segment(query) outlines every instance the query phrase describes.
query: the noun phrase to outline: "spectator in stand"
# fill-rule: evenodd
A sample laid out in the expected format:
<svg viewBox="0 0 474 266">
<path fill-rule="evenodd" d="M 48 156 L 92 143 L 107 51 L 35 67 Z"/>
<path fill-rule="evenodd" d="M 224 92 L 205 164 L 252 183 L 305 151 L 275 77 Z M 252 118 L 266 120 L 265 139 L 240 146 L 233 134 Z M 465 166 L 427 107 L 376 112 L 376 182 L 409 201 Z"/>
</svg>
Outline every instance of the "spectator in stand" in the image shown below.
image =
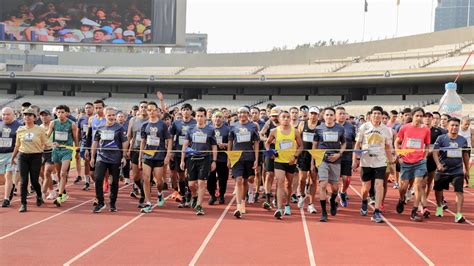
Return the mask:
<svg viewBox="0 0 474 266">
<path fill-rule="evenodd" d="M 95 13 L 95 17 L 94 21 L 102 26 L 104 26 L 108 25 L 106 12 L 105 11 L 103 8 L 99 8 Z"/>
<path fill-rule="evenodd" d="M 112 42 L 112 43 L 119 44 L 140 44 L 143 42 L 135 37 L 135 33 L 132 31 L 128 31 L 128 30 L 123 33 L 123 39 L 117 39 L 113 41 Z"/>
<path fill-rule="evenodd" d="M 98 30 L 95 30 L 92 38 L 87 38 L 82 40 L 81 42 L 84 43 L 105 43 L 106 41 L 105 39 L 106 35 L 106 31 L 105 31 L 101 29 L 96 29 Z"/>
<path fill-rule="evenodd" d="M 32 26 L 25 29 L 25 34 L 26 40 L 31 41 L 49 41 L 52 34 L 52 32 L 47 30 L 45 27 L 46 26 L 46 22 L 44 20 L 40 19 L 34 19 L 32 22 Z M 32 36 L 33 34 L 34 32 L 34 36 Z"/>
</svg>

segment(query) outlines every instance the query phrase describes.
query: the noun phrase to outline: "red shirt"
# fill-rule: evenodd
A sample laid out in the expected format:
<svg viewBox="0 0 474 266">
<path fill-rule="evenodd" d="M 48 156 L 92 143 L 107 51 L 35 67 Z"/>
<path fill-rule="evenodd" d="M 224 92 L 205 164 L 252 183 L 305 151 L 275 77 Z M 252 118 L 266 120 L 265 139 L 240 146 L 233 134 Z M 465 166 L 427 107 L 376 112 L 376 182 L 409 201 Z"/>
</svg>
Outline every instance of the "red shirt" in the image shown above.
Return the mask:
<svg viewBox="0 0 474 266">
<path fill-rule="evenodd" d="M 412 164 L 420 161 L 424 159 L 424 149 L 426 145 L 429 146 L 430 142 L 431 133 L 429 128 L 424 126 L 420 127 L 414 127 L 411 122 L 410 124 L 406 124 L 402 126 L 398 134 L 398 138 L 402 139 L 402 144 L 401 149 L 416 149 L 416 151 L 408 153 L 402 157 L 403 162 Z"/>
</svg>

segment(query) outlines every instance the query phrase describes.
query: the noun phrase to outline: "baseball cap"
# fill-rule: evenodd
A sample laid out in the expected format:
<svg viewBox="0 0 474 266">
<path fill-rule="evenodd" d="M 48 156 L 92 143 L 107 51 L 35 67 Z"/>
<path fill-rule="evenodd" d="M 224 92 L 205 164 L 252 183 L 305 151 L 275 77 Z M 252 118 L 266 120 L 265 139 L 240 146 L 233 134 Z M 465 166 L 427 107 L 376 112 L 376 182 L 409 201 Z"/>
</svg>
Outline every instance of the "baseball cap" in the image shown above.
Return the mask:
<svg viewBox="0 0 474 266">
<path fill-rule="evenodd" d="M 41 115 L 51 115 L 51 112 L 48 110 L 43 110 L 38 114 Z"/>
<path fill-rule="evenodd" d="M 123 36 L 126 37 L 128 36 L 135 37 L 135 33 L 133 31 L 129 30 L 125 31 L 124 30 Z"/>
<path fill-rule="evenodd" d="M 307 105 L 303 105 L 301 106 L 300 106 L 299 110 L 305 112 L 307 112 L 309 108 Z"/>
<path fill-rule="evenodd" d="M 60 35 L 65 35 L 73 32 L 69 29 L 64 29 L 62 30 L 61 30 L 57 33 Z"/>
<path fill-rule="evenodd" d="M 278 107 L 274 107 L 271 109 L 270 116 L 279 116 L 281 111 L 282 110 Z"/>
<path fill-rule="evenodd" d="M 32 108 L 30 107 L 26 109 L 21 113 L 24 114 L 34 114 L 32 115 L 37 116 L 35 110 Z"/>
<path fill-rule="evenodd" d="M 314 106 L 310 108 L 309 109 L 309 113 L 318 113 L 319 115 L 320 111 L 319 108 Z"/>
</svg>

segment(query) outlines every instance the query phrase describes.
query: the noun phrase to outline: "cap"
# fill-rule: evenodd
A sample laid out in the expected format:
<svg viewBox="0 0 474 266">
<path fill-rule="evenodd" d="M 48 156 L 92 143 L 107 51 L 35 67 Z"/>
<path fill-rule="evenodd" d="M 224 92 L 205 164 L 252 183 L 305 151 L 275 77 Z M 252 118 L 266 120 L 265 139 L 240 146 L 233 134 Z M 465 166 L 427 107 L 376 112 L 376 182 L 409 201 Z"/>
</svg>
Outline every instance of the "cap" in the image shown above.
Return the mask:
<svg viewBox="0 0 474 266">
<path fill-rule="evenodd" d="M 248 107 L 244 106 L 242 108 L 241 106 L 238 110 L 238 113 L 242 112 L 246 112 L 249 113 L 250 111 Z"/>
<path fill-rule="evenodd" d="M 272 109 L 270 113 L 270 116 L 279 116 L 281 111 L 281 109 L 277 107 L 276 107 L 272 108 Z"/>
<path fill-rule="evenodd" d="M 90 27 L 94 26 L 96 27 L 100 27 L 101 25 L 97 23 L 96 22 L 91 20 L 87 18 L 85 18 L 81 19 L 82 26 L 83 25 L 90 26 Z"/>
<path fill-rule="evenodd" d="M 34 109 L 30 107 L 26 109 L 21 113 L 24 114 L 34 114 L 32 115 L 36 116 L 36 113 Z"/>
<path fill-rule="evenodd" d="M 131 37 L 135 37 L 135 32 L 134 32 L 130 30 L 126 30 L 128 31 L 124 31 L 123 36 L 126 37 L 130 36 Z"/>
<path fill-rule="evenodd" d="M 65 29 L 61 30 L 58 32 L 60 36 L 61 35 L 65 35 L 71 33 L 72 33 L 72 31 L 68 29 Z"/>
<path fill-rule="evenodd" d="M 309 108 L 307 105 L 303 105 L 301 106 L 300 106 L 299 110 L 302 111 L 307 112 Z"/>
<path fill-rule="evenodd" d="M 109 26 L 105 26 L 100 29 L 104 30 L 108 35 L 110 35 L 114 32 L 113 31 L 112 27 Z"/>
<path fill-rule="evenodd" d="M 318 113 L 319 115 L 320 111 L 319 108 L 314 106 L 310 108 L 309 109 L 309 113 Z"/>
<path fill-rule="evenodd" d="M 41 115 L 51 115 L 51 112 L 47 110 L 43 110 L 38 114 Z"/>
</svg>

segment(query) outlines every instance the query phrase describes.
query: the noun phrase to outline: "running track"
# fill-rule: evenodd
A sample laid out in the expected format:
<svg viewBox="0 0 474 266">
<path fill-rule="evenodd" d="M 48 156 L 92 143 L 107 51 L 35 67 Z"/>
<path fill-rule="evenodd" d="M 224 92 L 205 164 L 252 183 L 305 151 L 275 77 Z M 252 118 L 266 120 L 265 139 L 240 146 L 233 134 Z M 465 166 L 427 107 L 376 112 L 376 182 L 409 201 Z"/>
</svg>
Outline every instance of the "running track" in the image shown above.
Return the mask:
<svg viewBox="0 0 474 266">
<path fill-rule="evenodd" d="M 100 214 L 91 214 L 93 191 L 85 192 L 80 189 L 82 185 L 69 185 L 70 198 L 60 209 L 50 202 L 39 208 L 34 205 L 34 198 L 29 199 L 29 212 L 22 214 L 18 213 L 19 201 L 13 202 L 12 208 L 0 208 L 0 257 L 4 265 L 46 264 L 51 265 L 81 265 L 99 264 L 103 265 L 132 264 L 202 265 L 215 264 L 221 265 L 238 264 L 281 265 L 382 264 L 443 265 L 474 265 L 474 188 L 467 189 L 465 196 L 464 214 L 470 223 L 454 224 L 454 215 L 446 212 L 443 218 L 433 217 L 421 224 L 409 221 L 410 202 L 402 216 L 394 211 L 398 191 L 389 188 L 385 213 L 386 223 L 376 224 L 370 221 L 370 216 L 364 217 L 359 216 L 359 197 L 360 183 L 356 176 L 349 191 L 350 197 L 348 208 L 340 208 L 336 217 L 329 217 L 329 223 L 319 223 L 319 214 L 311 215 L 292 206 L 292 215 L 280 221 L 274 219 L 271 212 L 262 209 L 259 204 L 247 207 L 247 213 L 240 221 L 231 216 L 236 205 L 229 205 L 234 201 L 230 192 L 227 196 L 225 205 L 208 206 L 204 204 L 206 215 L 198 218 L 190 209 L 178 209 L 176 202 L 167 199 L 165 206 L 145 215 L 138 212 L 136 201 L 128 196 L 130 188 L 122 185 L 117 206 L 120 212 L 110 213 L 105 210 Z M 446 192 L 446 198 L 450 207 L 454 209 L 454 192 Z M 434 215 L 434 206 L 431 202 L 430 209 Z M 232 191 L 234 185 L 230 183 L 228 191 Z M 429 197 L 434 203 L 434 194 Z"/>
</svg>

